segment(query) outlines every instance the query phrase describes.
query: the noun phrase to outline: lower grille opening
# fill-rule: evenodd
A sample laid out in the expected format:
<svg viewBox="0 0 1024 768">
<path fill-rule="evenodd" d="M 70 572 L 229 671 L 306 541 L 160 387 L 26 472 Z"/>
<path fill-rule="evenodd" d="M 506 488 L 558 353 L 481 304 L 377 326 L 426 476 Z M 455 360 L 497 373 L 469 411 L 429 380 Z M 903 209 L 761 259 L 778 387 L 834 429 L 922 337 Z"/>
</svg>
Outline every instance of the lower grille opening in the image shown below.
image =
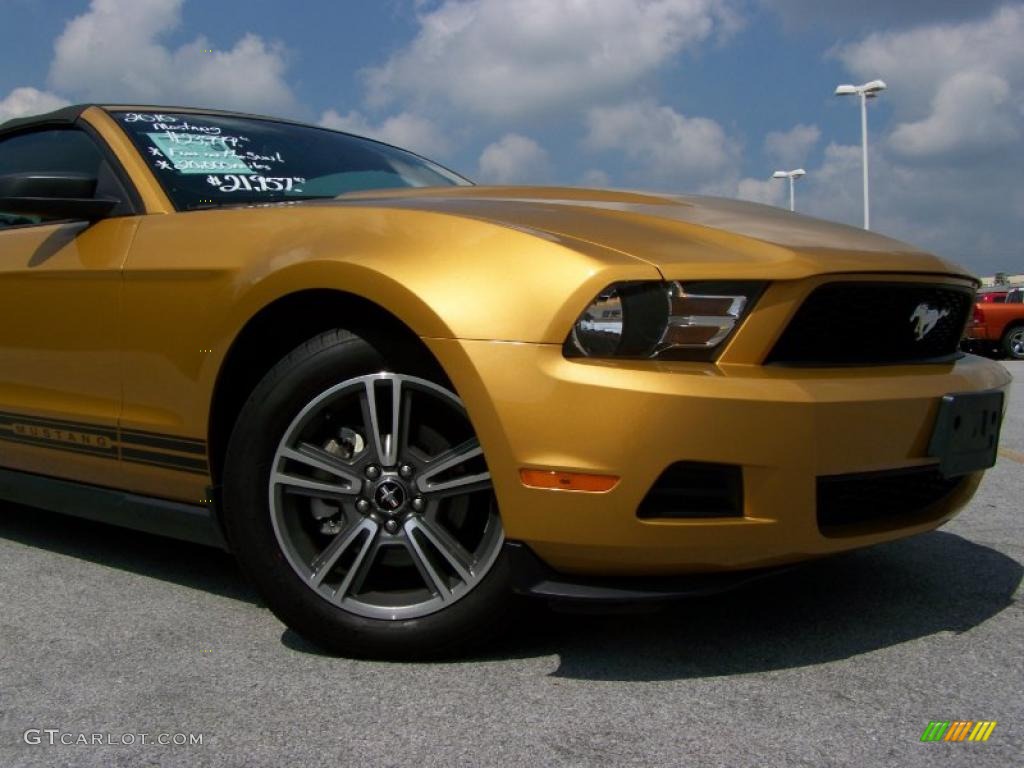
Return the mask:
<svg viewBox="0 0 1024 768">
<path fill-rule="evenodd" d="M 699 462 L 676 462 L 665 469 L 644 498 L 636 512 L 639 518 L 664 518 L 679 519 L 721 517 L 741 517 L 743 512 L 742 471 L 740 466 Z"/>
<path fill-rule="evenodd" d="M 864 525 L 879 531 L 926 521 L 931 507 L 951 495 L 966 478 L 962 477 L 947 478 L 934 466 L 927 467 L 819 477 L 817 481 L 817 522 L 822 534 L 833 536 L 863 532 Z"/>
</svg>

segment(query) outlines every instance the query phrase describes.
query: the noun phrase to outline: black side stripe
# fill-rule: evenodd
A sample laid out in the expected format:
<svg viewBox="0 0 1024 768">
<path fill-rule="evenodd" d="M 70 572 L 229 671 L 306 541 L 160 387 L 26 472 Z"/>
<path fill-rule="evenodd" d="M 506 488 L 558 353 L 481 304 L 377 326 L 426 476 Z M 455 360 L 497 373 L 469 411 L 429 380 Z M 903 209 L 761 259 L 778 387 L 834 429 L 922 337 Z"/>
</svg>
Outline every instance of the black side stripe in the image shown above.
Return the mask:
<svg viewBox="0 0 1024 768">
<path fill-rule="evenodd" d="M 183 469 L 191 471 L 207 472 L 207 462 L 205 458 L 195 458 L 165 454 L 122 447 L 121 455 L 123 460 L 135 463 L 141 463 L 177 469 Z"/>
<path fill-rule="evenodd" d="M 206 456 L 206 445 L 204 441 L 186 438 L 177 438 L 159 434 L 128 430 L 121 430 L 121 445 L 134 445 L 158 448 L 185 453 L 190 453 L 202 456 Z"/>
<path fill-rule="evenodd" d="M 0 411 L 0 440 L 55 450 L 99 457 L 205 475 L 209 473 L 206 444 L 203 440 L 137 430 L 118 430 L 93 424 Z M 75 436 L 48 436 L 41 434 L 26 434 L 26 427 L 49 432 L 75 433 Z M 107 441 L 108 445 L 98 445 L 83 441 L 82 437 L 91 439 L 101 438 Z"/>
</svg>

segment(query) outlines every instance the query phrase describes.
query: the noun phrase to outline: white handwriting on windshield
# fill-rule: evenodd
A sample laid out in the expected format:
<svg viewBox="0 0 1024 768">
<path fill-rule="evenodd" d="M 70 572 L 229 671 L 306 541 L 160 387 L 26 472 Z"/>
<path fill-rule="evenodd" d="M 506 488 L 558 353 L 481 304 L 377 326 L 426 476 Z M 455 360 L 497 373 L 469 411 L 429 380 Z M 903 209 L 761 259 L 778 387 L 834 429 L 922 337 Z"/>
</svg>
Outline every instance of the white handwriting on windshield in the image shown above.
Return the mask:
<svg viewBox="0 0 1024 768">
<path fill-rule="evenodd" d="M 212 175 L 207 177 L 207 183 L 224 193 L 241 192 L 300 192 L 304 191 L 297 185 L 305 184 L 306 179 L 302 177 L 269 177 L 258 175 L 245 175 L 227 174 L 222 176 Z"/>
<path fill-rule="evenodd" d="M 142 113 L 127 113 L 121 117 L 124 123 L 140 122 L 153 124 L 154 128 L 161 130 L 185 132 L 194 132 L 211 135 L 219 135 L 222 129 L 218 126 L 201 126 L 169 115 Z"/>
<path fill-rule="evenodd" d="M 168 130 L 165 135 L 168 141 L 175 144 L 186 145 L 194 145 L 225 148 L 229 147 L 235 148 L 241 143 L 249 141 L 248 137 L 242 136 L 231 136 L 195 135 L 186 133 L 182 133 L 172 130 Z"/>
</svg>

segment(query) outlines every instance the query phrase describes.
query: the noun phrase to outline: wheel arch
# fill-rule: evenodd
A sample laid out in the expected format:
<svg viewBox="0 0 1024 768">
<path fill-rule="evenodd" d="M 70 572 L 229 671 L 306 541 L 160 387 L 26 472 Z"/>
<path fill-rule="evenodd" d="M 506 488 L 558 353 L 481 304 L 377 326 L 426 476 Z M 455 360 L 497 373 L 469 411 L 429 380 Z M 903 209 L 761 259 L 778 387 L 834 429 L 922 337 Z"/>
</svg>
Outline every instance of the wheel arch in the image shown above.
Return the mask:
<svg viewBox="0 0 1024 768">
<path fill-rule="evenodd" d="M 354 293 L 332 288 L 309 288 L 295 291 L 276 298 L 261 308 L 247 320 L 232 340 L 217 372 L 210 401 L 208 421 L 208 451 L 210 472 L 215 487 L 219 487 L 223 476 L 224 460 L 232 429 L 243 405 L 264 375 L 282 358 L 302 343 L 322 332 L 334 329 L 346 330 L 365 340 L 390 360 L 400 357 L 434 378 L 447 383 L 447 374 L 417 334 L 397 316 L 376 302 Z"/>
</svg>

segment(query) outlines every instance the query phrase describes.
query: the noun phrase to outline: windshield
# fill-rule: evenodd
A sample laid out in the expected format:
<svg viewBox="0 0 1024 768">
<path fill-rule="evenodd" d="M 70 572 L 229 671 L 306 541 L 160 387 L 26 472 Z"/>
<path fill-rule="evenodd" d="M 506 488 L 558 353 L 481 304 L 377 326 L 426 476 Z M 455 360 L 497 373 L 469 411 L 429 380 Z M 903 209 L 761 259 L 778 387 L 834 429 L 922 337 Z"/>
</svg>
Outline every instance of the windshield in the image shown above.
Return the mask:
<svg viewBox="0 0 1024 768">
<path fill-rule="evenodd" d="M 351 191 L 412 187 L 468 185 L 468 181 L 434 163 L 392 146 L 325 129 L 252 118 L 185 113 L 113 111 L 112 116 L 126 131 L 176 207 L 185 210 L 221 205 L 332 197 Z"/>
</svg>

